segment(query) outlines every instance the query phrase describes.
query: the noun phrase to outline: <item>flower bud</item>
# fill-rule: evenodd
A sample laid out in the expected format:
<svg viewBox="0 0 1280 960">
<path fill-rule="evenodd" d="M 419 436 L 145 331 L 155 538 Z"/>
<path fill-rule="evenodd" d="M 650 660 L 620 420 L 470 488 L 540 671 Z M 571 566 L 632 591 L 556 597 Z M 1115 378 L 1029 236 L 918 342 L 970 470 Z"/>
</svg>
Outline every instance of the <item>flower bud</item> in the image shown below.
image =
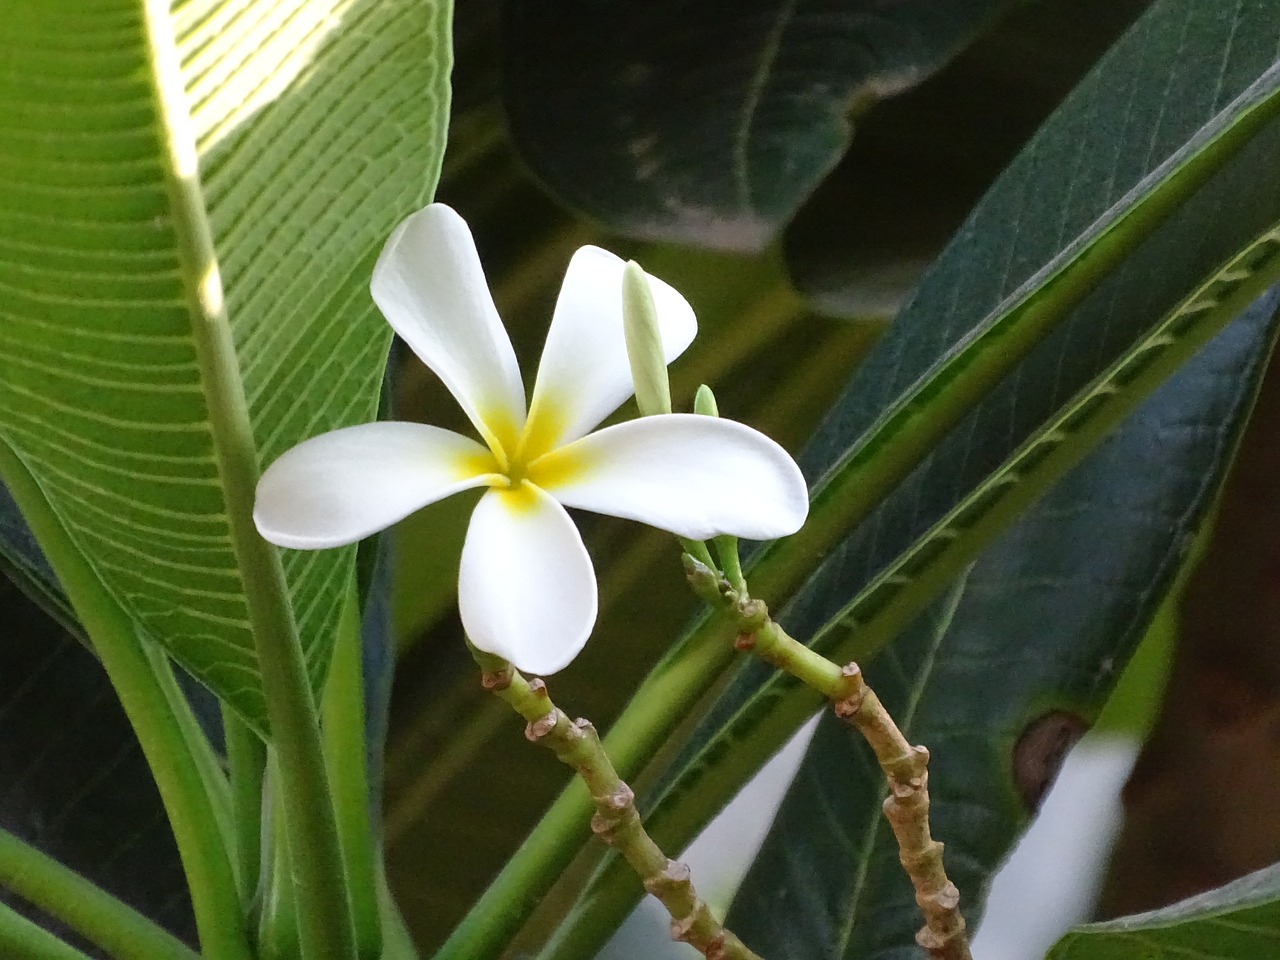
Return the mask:
<svg viewBox="0 0 1280 960">
<path fill-rule="evenodd" d="M 715 417 L 719 417 L 718 406 L 714 394 L 708 385 L 702 384 L 698 389 L 695 395 L 693 409 L 695 414 Z"/>
<path fill-rule="evenodd" d="M 626 345 L 640 414 L 645 416 L 671 412 L 670 390 L 662 341 L 655 304 L 646 274 L 634 261 L 629 261 L 623 271 L 623 317 Z"/>
</svg>

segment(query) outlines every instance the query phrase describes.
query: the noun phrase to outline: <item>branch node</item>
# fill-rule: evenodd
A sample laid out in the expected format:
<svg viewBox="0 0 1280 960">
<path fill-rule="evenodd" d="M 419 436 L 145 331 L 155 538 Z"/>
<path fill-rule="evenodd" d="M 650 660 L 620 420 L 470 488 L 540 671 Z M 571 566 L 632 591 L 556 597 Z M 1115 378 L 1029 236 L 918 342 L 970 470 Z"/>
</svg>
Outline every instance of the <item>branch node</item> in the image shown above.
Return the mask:
<svg viewBox="0 0 1280 960">
<path fill-rule="evenodd" d="M 620 782 L 613 790 L 595 797 L 596 811 L 592 817 L 590 825 L 592 833 L 611 846 L 615 846 L 620 837 L 640 818 L 634 804 L 634 793 L 628 785 Z"/>
<path fill-rule="evenodd" d="M 755 633 L 764 627 L 769 621 L 769 613 L 767 605 L 761 600 L 753 598 L 743 598 L 737 604 L 737 611 L 740 631 L 744 633 Z"/>
<path fill-rule="evenodd" d="M 536 743 L 541 741 L 553 732 L 563 714 L 558 708 L 554 708 L 535 720 L 528 723 L 525 729 L 525 735 L 528 740 Z"/>
<path fill-rule="evenodd" d="M 484 671 L 481 675 L 481 682 L 484 689 L 491 692 L 498 693 L 509 688 L 512 680 L 512 673 L 509 666 L 495 671 Z"/>
<path fill-rule="evenodd" d="M 958 889 L 952 881 L 947 881 L 942 888 L 925 897 L 919 898 L 919 903 L 923 910 L 933 906 L 939 911 L 953 911 L 959 906 L 960 894 Z"/>
<path fill-rule="evenodd" d="M 666 866 L 656 874 L 644 880 L 644 885 L 647 892 L 661 899 L 676 888 L 687 886 L 691 883 L 691 872 L 687 864 L 679 861 L 668 860 Z"/>
</svg>

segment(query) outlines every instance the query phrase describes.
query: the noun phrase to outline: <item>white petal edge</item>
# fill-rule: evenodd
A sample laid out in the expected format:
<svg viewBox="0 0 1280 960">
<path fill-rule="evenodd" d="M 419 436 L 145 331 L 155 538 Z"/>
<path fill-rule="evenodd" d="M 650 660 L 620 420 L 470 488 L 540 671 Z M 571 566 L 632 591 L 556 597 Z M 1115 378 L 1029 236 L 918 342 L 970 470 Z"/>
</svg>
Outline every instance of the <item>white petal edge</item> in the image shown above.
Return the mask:
<svg viewBox="0 0 1280 960">
<path fill-rule="evenodd" d="M 353 543 L 386 528 L 424 506 L 460 491 L 484 484 L 487 476 L 467 467 L 492 457 L 487 449 L 475 441 L 442 428 L 408 422 L 381 422 L 348 427 L 312 438 L 287 451 L 266 470 L 258 483 L 254 511 L 254 522 L 265 539 L 280 546 L 298 549 L 323 549 Z"/>
<path fill-rule="evenodd" d="M 808 514 L 807 489 L 798 465 L 778 444 L 760 432 L 734 421 L 689 414 L 647 416 L 602 429 L 550 454 L 555 481 L 543 484 L 564 505 L 634 520 L 696 540 L 725 533 L 758 541 L 792 534 L 802 526 Z M 538 463 L 531 474 L 538 479 Z"/>
<path fill-rule="evenodd" d="M 565 668 L 583 648 L 596 621 L 597 591 L 592 563 L 579 533 L 565 510 L 545 493 L 527 485 L 520 492 L 493 489 L 482 497 L 471 519 L 462 552 L 459 576 L 459 609 L 464 628 L 475 647 L 511 661 L 521 671 L 545 676 Z"/>
<path fill-rule="evenodd" d="M 544 450 L 579 438 L 590 431 L 634 393 L 622 318 L 622 279 L 625 262 L 599 247 L 583 246 L 571 258 L 556 306 L 540 363 L 530 408 L 530 418 L 545 422 L 536 424 Z M 682 295 L 668 284 L 648 274 L 667 364 L 682 354 L 697 333 L 695 313 Z"/>
<path fill-rule="evenodd" d="M 444 204 L 432 204 L 403 220 L 388 240 L 373 270 L 371 296 L 392 327 L 416 354 L 442 380 L 486 440 L 500 439 L 509 444 L 525 423 L 525 391 L 512 345 L 496 311 L 470 229 L 460 215 Z"/>
</svg>

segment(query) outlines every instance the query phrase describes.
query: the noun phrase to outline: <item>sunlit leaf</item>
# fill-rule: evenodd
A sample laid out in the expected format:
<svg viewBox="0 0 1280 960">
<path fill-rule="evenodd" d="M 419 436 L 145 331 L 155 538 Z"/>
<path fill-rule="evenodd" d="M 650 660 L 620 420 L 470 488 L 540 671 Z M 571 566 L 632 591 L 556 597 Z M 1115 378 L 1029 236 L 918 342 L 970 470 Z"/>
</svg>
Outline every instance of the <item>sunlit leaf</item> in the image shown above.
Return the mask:
<svg viewBox="0 0 1280 960">
<path fill-rule="evenodd" d="M 374 416 L 389 335 L 366 293 L 371 261 L 394 223 L 430 195 L 442 153 L 449 63 L 447 3 L 424 0 L 306 0 L 161 4 L 121 0 L 89 6 L 72 2 L 17 5 L 0 26 L 5 67 L 0 79 L 0 331 L 0 437 L 38 484 L 50 511 L 127 614 L 260 729 L 265 718 L 244 584 L 263 572 L 243 569 L 231 533 L 248 516 L 252 491 L 223 487 L 246 456 L 265 463 L 305 436 Z M 314 681 L 322 678 L 353 550 L 286 556 L 289 594 Z"/>
</svg>

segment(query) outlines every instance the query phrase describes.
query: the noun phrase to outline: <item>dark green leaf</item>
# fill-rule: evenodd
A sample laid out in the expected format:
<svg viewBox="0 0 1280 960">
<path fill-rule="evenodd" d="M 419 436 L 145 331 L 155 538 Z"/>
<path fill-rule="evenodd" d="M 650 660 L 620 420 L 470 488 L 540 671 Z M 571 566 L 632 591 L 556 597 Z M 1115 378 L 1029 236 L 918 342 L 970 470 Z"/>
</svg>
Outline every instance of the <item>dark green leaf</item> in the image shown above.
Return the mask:
<svg viewBox="0 0 1280 960">
<path fill-rule="evenodd" d="M 1075 85 L 1148 5 L 1150 0 L 1043 0 L 1019 5 L 922 84 L 875 105 L 859 116 L 856 132 L 847 154 L 797 213 L 784 232 L 787 263 L 795 288 L 820 310 L 850 319 L 892 315 L 900 310 L 925 269 L 1004 168 Z"/>
<path fill-rule="evenodd" d="M 989 875 L 1001 861 L 1045 789 L 1065 746 L 1092 722 L 1172 579 L 1218 487 L 1271 349 L 1280 292 L 1271 292 L 1229 327 L 1142 406 L 1129 420 L 991 546 L 932 613 L 922 618 L 868 667 L 868 678 L 909 738 L 931 749 L 931 817 L 934 835 L 946 843 L 946 864 L 971 924 L 977 920 Z M 729 925 L 763 955 L 773 958 L 906 958 L 920 956 L 912 941 L 920 916 L 881 810 L 885 780 L 860 736 L 828 714 L 823 721 L 768 837 L 733 905 Z"/>
<path fill-rule="evenodd" d="M 1067 934 L 1052 950 L 1046 960 L 1255 960 L 1275 956 L 1280 948 L 1280 864 L 1258 871 L 1224 886 L 1156 911 L 1080 927 Z"/>
<path fill-rule="evenodd" d="M 613 228 L 640 237 L 739 250 L 761 249 L 842 156 L 853 132 L 849 114 L 916 84 L 939 67 L 1006 6 L 1010 0 L 753 0 L 728 7 L 713 0 L 667 0 L 651 3 L 602 3 L 592 0 L 504 2 L 505 103 L 514 139 L 535 172 L 570 204 Z"/>
</svg>

